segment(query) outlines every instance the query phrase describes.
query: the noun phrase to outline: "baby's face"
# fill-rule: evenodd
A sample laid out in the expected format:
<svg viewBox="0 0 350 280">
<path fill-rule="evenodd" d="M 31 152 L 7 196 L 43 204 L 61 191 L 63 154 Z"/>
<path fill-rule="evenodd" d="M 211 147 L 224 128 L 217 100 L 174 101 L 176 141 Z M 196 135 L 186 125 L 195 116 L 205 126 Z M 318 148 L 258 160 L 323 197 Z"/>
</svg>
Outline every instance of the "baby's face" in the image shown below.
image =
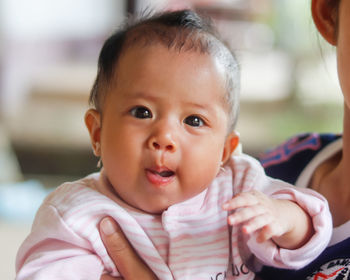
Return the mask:
<svg viewBox="0 0 350 280">
<path fill-rule="evenodd" d="M 101 133 L 101 154 L 105 172 L 116 193 L 127 203 L 141 210 L 152 213 L 160 213 L 171 205 L 188 199 L 202 192 L 217 175 L 222 159 L 227 153 L 225 147 L 228 123 L 228 117 L 225 102 L 225 87 L 223 71 L 218 63 L 211 56 L 190 51 L 181 52 L 169 50 L 161 45 L 156 44 L 148 47 L 131 47 L 120 58 L 117 69 L 117 78 L 107 95 L 104 103 Z"/>
</svg>

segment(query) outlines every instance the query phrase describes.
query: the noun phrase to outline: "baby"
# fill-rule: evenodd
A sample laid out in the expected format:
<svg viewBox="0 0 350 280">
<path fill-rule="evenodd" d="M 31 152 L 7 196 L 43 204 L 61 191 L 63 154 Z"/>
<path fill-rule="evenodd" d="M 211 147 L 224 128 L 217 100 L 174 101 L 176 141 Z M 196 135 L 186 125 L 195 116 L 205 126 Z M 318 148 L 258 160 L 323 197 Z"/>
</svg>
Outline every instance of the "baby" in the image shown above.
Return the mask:
<svg viewBox="0 0 350 280">
<path fill-rule="evenodd" d="M 125 26 L 110 37 L 105 43 L 100 53 L 97 77 L 90 96 L 92 107 L 85 115 L 85 122 L 89 132 L 94 153 L 104 163 L 101 171 L 75 182 L 63 184 L 48 196 L 38 211 L 30 234 L 19 250 L 16 263 L 17 279 L 99 279 L 105 273 L 118 277 L 118 270 L 108 255 L 99 234 L 97 225 L 103 217 L 110 216 L 117 221 L 137 252 L 160 279 L 254 279 L 254 271 L 265 264 L 282 268 L 300 268 L 314 259 L 327 245 L 332 228 L 327 203 L 323 197 L 309 190 L 297 190 L 286 183 L 267 177 L 257 161 L 244 154 L 232 155 L 240 140 L 234 130 L 239 108 L 239 68 L 234 56 L 219 38 L 211 23 L 190 10 L 158 14 Z"/>
</svg>

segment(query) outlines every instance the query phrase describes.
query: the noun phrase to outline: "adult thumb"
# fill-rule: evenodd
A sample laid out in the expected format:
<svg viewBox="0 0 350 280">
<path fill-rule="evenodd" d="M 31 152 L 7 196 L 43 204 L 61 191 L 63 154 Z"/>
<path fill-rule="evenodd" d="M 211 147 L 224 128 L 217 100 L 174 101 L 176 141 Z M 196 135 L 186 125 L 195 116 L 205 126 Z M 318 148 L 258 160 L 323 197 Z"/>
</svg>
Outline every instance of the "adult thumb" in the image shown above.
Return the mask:
<svg viewBox="0 0 350 280">
<path fill-rule="evenodd" d="M 101 220 L 99 227 L 101 237 L 109 255 L 113 261 L 121 275 L 127 280 L 137 280 L 141 279 L 150 280 L 154 280 L 158 278 L 155 275 L 137 254 L 128 241 L 124 234 L 115 220 L 110 217 L 106 217 Z"/>
</svg>

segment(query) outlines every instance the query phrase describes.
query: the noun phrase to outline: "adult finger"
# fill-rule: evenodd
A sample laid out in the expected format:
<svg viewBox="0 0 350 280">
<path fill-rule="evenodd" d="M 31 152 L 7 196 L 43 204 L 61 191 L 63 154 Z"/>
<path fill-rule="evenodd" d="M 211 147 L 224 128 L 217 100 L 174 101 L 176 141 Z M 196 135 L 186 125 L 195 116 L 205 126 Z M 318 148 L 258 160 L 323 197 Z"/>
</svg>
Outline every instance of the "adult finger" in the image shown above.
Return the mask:
<svg viewBox="0 0 350 280">
<path fill-rule="evenodd" d="M 117 277 L 118 278 L 114 277 L 110 276 L 110 275 L 105 274 L 101 276 L 100 280 L 123 280 L 123 278 Z"/>
<path fill-rule="evenodd" d="M 158 279 L 154 274 L 136 253 L 128 241 L 116 222 L 110 217 L 107 217 L 102 219 L 100 223 L 100 234 L 104 244 L 107 250 L 109 255 L 118 269 L 118 270 L 125 280 L 141 279 L 150 280 Z"/>
</svg>

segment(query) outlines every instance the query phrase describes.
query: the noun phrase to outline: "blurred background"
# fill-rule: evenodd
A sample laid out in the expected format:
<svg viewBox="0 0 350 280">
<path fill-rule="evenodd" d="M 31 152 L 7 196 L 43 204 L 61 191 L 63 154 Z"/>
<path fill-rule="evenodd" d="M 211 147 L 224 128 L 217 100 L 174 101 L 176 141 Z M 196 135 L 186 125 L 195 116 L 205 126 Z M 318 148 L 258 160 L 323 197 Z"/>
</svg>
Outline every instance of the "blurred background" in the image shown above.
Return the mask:
<svg viewBox="0 0 350 280">
<path fill-rule="evenodd" d="M 311 18 L 309 0 L 186 0 L 74 0 L 0 0 L 0 249 L 0 274 L 4 280 L 14 278 L 14 260 L 18 247 L 28 233 L 35 212 L 44 197 L 55 187 L 65 181 L 80 178 L 96 170 L 97 159 L 93 156 L 83 118 L 88 105 L 88 95 L 96 74 L 98 54 L 104 41 L 123 21 L 127 15 L 147 10 L 192 8 L 212 16 L 224 38 L 236 52 L 242 72 L 241 112 L 237 129 L 240 133 L 244 152 L 255 156 L 294 134 L 308 131 L 323 132 L 342 132 L 342 97 L 337 81 L 334 49 L 326 45 L 316 31 Z"/>
</svg>

